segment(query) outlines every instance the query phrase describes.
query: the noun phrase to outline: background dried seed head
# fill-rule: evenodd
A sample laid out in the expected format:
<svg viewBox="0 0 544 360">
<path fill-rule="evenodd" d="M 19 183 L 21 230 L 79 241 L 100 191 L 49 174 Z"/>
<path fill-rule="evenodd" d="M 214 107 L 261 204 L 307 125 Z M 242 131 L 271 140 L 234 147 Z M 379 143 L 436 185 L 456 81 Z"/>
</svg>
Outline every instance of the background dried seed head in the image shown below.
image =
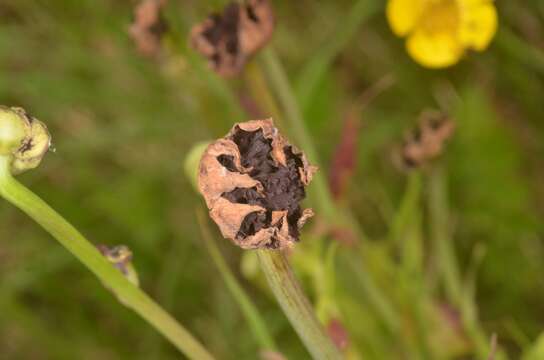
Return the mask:
<svg viewBox="0 0 544 360">
<path fill-rule="evenodd" d="M 219 74 L 226 77 L 238 74 L 251 56 L 268 42 L 272 35 L 274 27 L 274 17 L 272 9 L 268 0 L 250 0 L 242 4 L 232 2 L 225 7 L 222 14 L 213 14 L 200 24 L 195 25 L 191 31 L 191 42 L 194 48 L 208 59 L 210 67 Z"/>
<path fill-rule="evenodd" d="M 142 0 L 137 6 L 134 11 L 134 19 L 132 24 L 129 29 L 129 33 L 136 45 L 139 53 L 151 57 L 159 54 L 161 47 L 161 40 L 163 35 L 167 30 L 167 26 L 161 14 L 161 10 L 166 4 L 167 0 Z"/>
<path fill-rule="evenodd" d="M 400 161 L 402 166 L 409 169 L 423 166 L 426 163 L 436 158 L 442 154 L 445 144 L 453 135 L 455 131 L 455 124 L 447 115 L 437 112 L 431 112 L 427 111 L 422 114 L 418 127 L 408 134 L 400 150 Z"/>
<path fill-rule="evenodd" d="M 285 140 L 274 126 L 272 119 L 251 121 L 235 124 L 226 137 L 218 140 L 208 146 L 200 162 L 198 185 L 209 209 L 211 218 L 217 223 L 224 237 L 233 240 L 236 244 L 245 249 L 263 248 L 289 248 L 299 239 L 299 230 L 313 213 L 311 209 L 301 209 L 300 203 L 305 197 L 305 189 L 317 169 L 309 164 L 304 154 L 299 151 Z"/>
</svg>

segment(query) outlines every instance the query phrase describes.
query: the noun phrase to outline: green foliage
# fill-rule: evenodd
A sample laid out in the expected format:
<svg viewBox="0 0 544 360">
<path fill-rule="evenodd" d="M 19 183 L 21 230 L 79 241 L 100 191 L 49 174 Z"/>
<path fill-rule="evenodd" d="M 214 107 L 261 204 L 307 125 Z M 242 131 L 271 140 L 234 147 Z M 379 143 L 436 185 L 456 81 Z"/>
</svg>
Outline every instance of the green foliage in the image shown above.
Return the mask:
<svg viewBox="0 0 544 360">
<path fill-rule="evenodd" d="M 390 33 L 380 1 L 274 1 L 278 22 L 272 45 L 294 89 L 306 128 L 321 160 L 321 173 L 326 179 L 329 161 L 340 138 L 344 119 L 366 89 L 388 75 L 394 76 L 394 85 L 354 113 L 361 124 L 357 147 L 357 167 L 340 210 L 349 214 L 363 230 L 354 247 L 339 243 L 321 213 L 311 221 L 291 261 L 323 323 L 338 318 L 349 333 L 349 358 L 394 359 L 402 356 L 415 359 L 485 358 L 493 332 L 498 335 L 499 357 L 541 359 L 544 290 L 543 233 L 544 192 L 543 73 L 544 14 L 541 2 L 498 1 L 501 32 L 486 53 L 471 54 L 453 69 L 432 71 L 420 68 L 406 55 L 403 42 Z M 228 287 L 205 248 L 194 210 L 202 204 L 187 173 L 197 165 L 195 144 L 224 135 L 234 122 L 248 119 L 247 104 L 263 103 L 246 76 L 225 81 L 209 71 L 205 63 L 187 44 L 189 28 L 226 1 L 169 1 L 165 15 L 171 30 L 166 58 L 156 62 L 137 55 L 127 34 L 132 14 L 131 2 L 105 0 L 3 0 L 0 5 L 0 104 L 24 107 L 48 125 L 56 152 L 47 155 L 39 169 L 19 177 L 95 243 L 124 244 L 132 249 L 142 288 L 191 330 L 220 359 L 254 359 L 261 347 L 232 289 L 246 294 L 260 318 L 279 350 L 291 359 L 309 356 L 259 276 L 251 270 L 252 258 L 224 242 L 212 223 L 209 228 L 231 273 Z M 0 357 L 10 359 L 177 359 L 178 353 L 105 290 L 37 226 L 3 201 L 0 205 Z M 426 107 L 447 110 L 457 124 L 456 134 L 444 156 L 418 173 L 406 174 L 397 170 L 390 155 Z M 446 277 L 437 239 L 446 241 L 445 253 L 456 276 Z M 309 187 L 310 202 L 315 202 L 315 188 Z M 289 117 L 280 111 L 281 122 L 289 125 Z M 277 110 L 257 109 L 265 117 Z M 299 146 L 295 131 L 288 135 Z"/>
</svg>

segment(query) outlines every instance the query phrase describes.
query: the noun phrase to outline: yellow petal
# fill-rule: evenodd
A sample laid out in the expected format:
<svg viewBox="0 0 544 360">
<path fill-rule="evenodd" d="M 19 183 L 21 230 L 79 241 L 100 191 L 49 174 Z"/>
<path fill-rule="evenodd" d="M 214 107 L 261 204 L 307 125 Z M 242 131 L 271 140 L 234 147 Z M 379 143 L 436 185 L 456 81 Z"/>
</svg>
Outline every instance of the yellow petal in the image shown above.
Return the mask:
<svg viewBox="0 0 544 360">
<path fill-rule="evenodd" d="M 484 4 L 488 4 L 493 2 L 495 0 L 456 0 L 460 5 L 460 6 L 465 8 L 483 5 Z"/>
<path fill-rule="evenodd" d="M 455 35 L 448 32 L 431 33 L 420 30 L 418 30 L 409 37 L 406 44 L 408 52 L 414 60 L 423 66 L 431 68 L 443 68 L 453 65 L 458 62 L 463 54 L 463 48 L 457 39 Z"/>
<path fill-rule="evenodd" d="M 387 4 L 386 11 L 387 18 L 390 26 L 393 31 L 397 36 L 401 37 L 405 36 L 411 32 L 419 18 L 422 10 L 422 0 L 389 0 Z"/>
<path fill-rule="evenodd" d="M 498 18 L 496 8 L 492 2 L 485 2 L 478 5 L 466 6 L 463 9 L 461 17 L 461 22 L 459 32 L 460 41 L 464 45 L 478 51 L 482 51 L 486 49 L 497 31 L 498 23 Z"/>
</svg>

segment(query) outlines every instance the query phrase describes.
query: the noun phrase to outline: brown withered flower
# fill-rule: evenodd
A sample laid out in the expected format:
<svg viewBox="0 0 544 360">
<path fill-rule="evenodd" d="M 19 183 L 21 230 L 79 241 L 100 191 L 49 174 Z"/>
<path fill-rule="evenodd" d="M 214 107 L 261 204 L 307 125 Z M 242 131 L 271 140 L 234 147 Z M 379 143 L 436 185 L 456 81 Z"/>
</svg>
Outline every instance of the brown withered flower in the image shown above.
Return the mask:
<svg viewBox="0 0 544 360">
<path fill-rule="evenodd" d="M 400 150 L 400 155 L 401 165 L 405 168 L 410 169 L 420 167 L 426 163 L 436 158 L 442 154 L 446 141 L 452 137 L 455 131 L 455 124 L 447 115 L 436 112 L 424 112 L 421 116 L 420 122 L 417 128 L 412 131 L 406 138 Z"/>
<path fill-rule="evenodd" d="M 202 157 L 199 168 L 198 181 L 199 190 L 204 197 L 212 219 L 215 221 L 224 237 L 230 239 L 239 246 L 245 249 L 267 248 L 272 249 L 283 249 L 291 247 L 299 238 L 299 231 L 309 217 L 313 216 L 313 211 L 309 209 L 302 210 L 300 203 L 305 197 L 305 188 L 310 182 L 317 168 L 309 164 L 304 154 L 287 142 L 274 125 L 272 119 L 256 120 L 235 124 L 227 135 L 209 145 Z"/>
<path fill-rule="evenodd" d="M 166 4 L 167 0 L 142 0 L 136 7 L 134 11 L 134 19 L 129 29 L 129 33 L 136 45 L 138 52 L 145 56 L 154 57 L 160 52 L 161 46 L 161 41 L 162 37 L 167 30 L 167 26 L 162 16 L 161 10 Z"/>
<path fill-rule="evenodd" d="M 203 22 L 194 26 L 191 31 L 190 40 L 193 47 L 208 59 L 210 67 L 220 75 L 225 77 L 237 75 L 251 56 L 268 42 L 272 35 L 275 21 L 272 9 L 269 0 L 248 0 L 242 4 L 238 3 L 230 3 L 224 9 L 222 14 L 214 13 Z"/>
</svg>

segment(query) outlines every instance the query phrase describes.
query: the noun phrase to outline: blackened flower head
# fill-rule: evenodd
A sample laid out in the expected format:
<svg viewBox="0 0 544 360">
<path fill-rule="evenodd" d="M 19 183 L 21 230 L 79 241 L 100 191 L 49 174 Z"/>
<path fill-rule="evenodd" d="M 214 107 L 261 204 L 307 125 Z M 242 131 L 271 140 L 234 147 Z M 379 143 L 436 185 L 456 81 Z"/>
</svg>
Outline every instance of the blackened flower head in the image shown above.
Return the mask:
<svg viewBox="0 0 544 360">
<path fill-rule="evenodd" d="M 311 209 L 302 210 L 300 203 L 305 197 L 305 190 L 317 168 L 308 164 L 306 156 L 285 140 L 274 126 L 272 119 L 251 121 L 235 124 L 227 136 L 210 144 L 204 153 L 200 163 L 198 183 L 199 190 L 204 197 L 212 218 L 217 224 L 224 237 L 232 240 L 241 247 L 247 249 L 263 248 L 282 249 L 291 247 L 299 238 L 299 231 L 309 217 L 314 216 Z"/>
<path fill-rule="evenodd" d="M 242 4 L 238 3 L 231 3 L 225 7 L 222 14 L 212 14 L 202 23 L 195 25 L 191 31 L 191 42 L 194 48 L 208 59 L 211 68 L 221 76 L 232 76 L 238 74 L 251 56 L 268 42 L 272 35 L 274 27 L 274 15 L 269 0 L 248 0 Z"/>
</svg>

